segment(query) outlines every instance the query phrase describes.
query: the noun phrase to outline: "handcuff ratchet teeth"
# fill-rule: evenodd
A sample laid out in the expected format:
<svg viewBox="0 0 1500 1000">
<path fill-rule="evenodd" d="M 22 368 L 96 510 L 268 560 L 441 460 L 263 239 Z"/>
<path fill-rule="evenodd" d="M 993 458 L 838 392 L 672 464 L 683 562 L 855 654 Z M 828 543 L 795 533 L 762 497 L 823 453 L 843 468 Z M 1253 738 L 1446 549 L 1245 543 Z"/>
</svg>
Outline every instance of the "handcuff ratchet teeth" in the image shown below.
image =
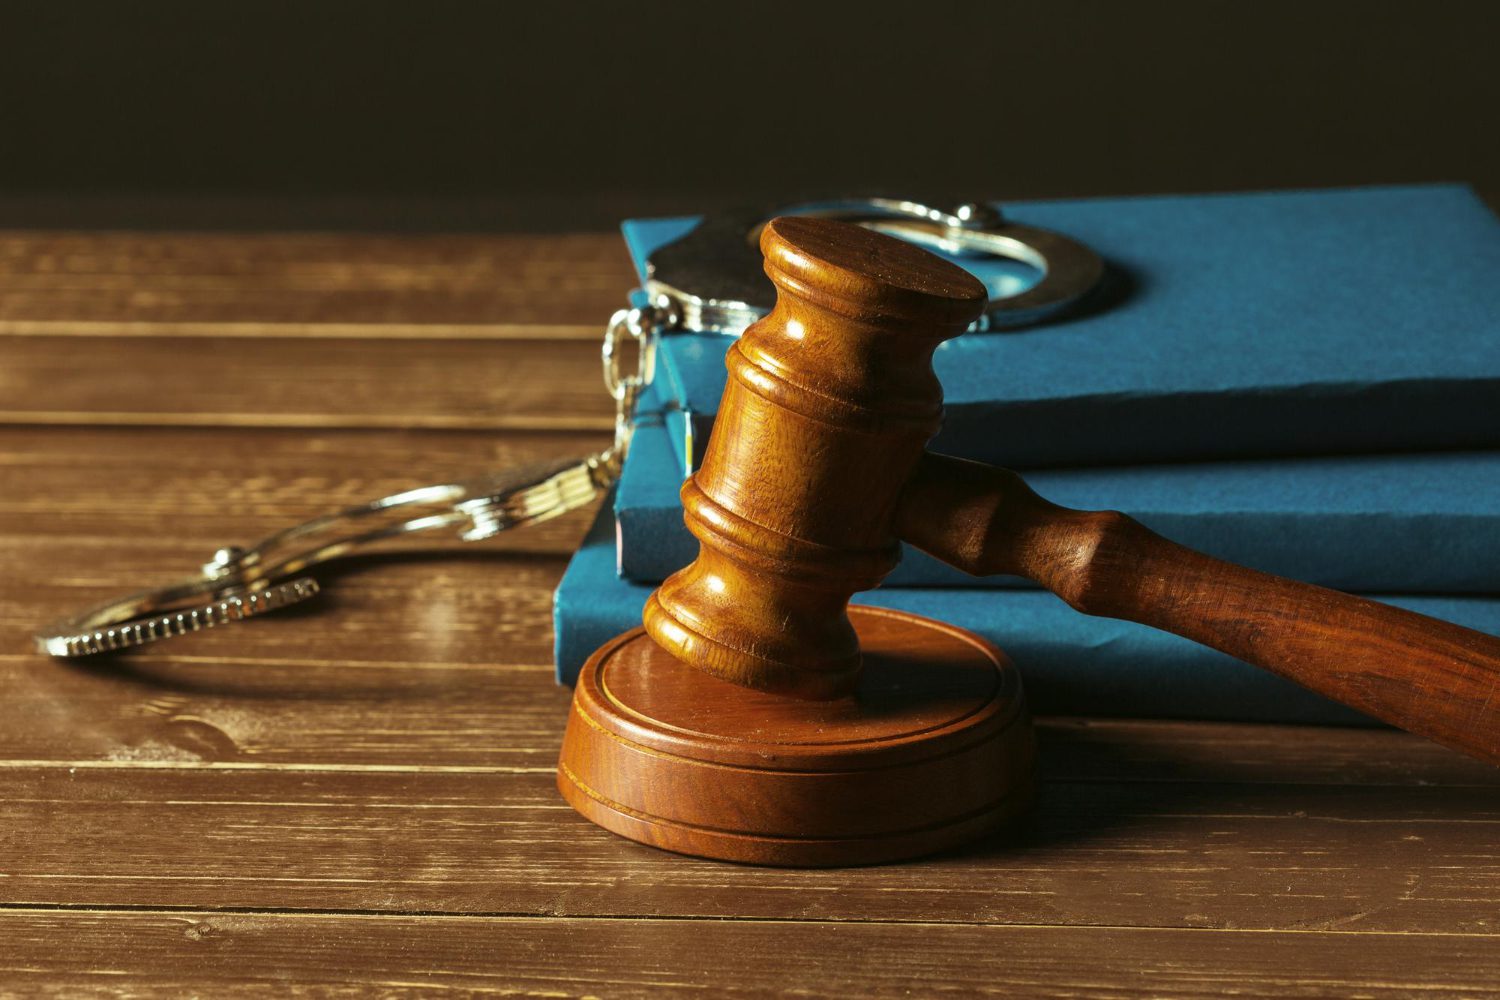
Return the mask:
<svg viewBox="0 0 1500 1000">
<path fill-rule="evenodd" d="M 663 300 L 654 305 L 619 310 L 608 323 L 601 352 L 606 389 L 616 402 L 615 433 L 611 445 L 593 455 L 523 466 L 469 479 L 411 489 L 319 517 L 274 534 L 246 548 L 228 547 L 218 550 L 196 578 L 112 600 L 48 626 L 35 637 L 39 651 L 58 657 L 77 657 L 117 651 L 244 620 L 309 599 L 320 591 L 316 580 L 299 574 L 314 566 L 398 536 L 437 531 L 455 531 L 462 542 L 482 541 L 506 530 L 538 523 L 590 504 L 617 481 L 629 443 L 636 400 L 653 375 L 657 330 L 678 322 L 680 314 L 672 303 Z M 637 342 L 635 371 L 628 373 L 621 344 L 627 339 Z"/>
<path fill-rule="evenodd" d="M 52 624 L 35 636 L 38 650 L 57 657 L 78 657 L 122 650 L 255 617 L 313 598 L 321 588 L 304 570 L 394 537 L 441 530 L 456 531 L 462 541 L 480 541 L 506 530 L 547 520 L 591 503 L 617 482 L 629 444 L 637 399 L 654 376 L 657 335 L 681 328 L 737 335 L 771 309 L 775 299 L 756 250 L 760 229 L 775 212 L 731 212 L 706 219 L 687 235 L 651 254 L 645 288 L 649 304 L 616 311 L 607 326 L 601 352 L 605 386 L 616 405 L 613 443 L 591 456 L 520 467 L 481 477 L 408 490 L 313 519 L 270 536 L 247 548 L 221 548 L 194 578 L 112 600 Z M 892 198 L 817 203 L 785 214 L 813 214 L 856 222 L 952 254 L 987 254 L 1021 261 L 1041 272 L 1041 281 L 1016 295 L 994 299 L 980 324 L 982 330 L 1034 322 L 1072 304 L 1095 284 L 1103 272 L 1102 261 L 1084 245 L 1054 232 L 1007 222 L 996 208 L 968 203 L 948 212 Z M 636 365 L 627 373 L 624 342 L 636 343 Z"/>
<path fill-rule="evenodd" d="M 490 476 L 409 490 L 317 518 L 270 536 L 247 548 L 227 547 L 219 550 L 195 578 L 104 603 L 48 626 L 36 638 L 38 650 L 59 657 L 75 657 L 122 650 L 208 628 L 231 624 L 310 599 L 320 591 L 316 580 L 299 574 L 312 567 L 393 537 L 437 530 L 456 530 L 461 541 L 480 541 L 504 530 L 544 521 L 591 502 L 617 478 L 622 452 L 613 447 L 593 456 L 518 468 Z"/>
</svg>

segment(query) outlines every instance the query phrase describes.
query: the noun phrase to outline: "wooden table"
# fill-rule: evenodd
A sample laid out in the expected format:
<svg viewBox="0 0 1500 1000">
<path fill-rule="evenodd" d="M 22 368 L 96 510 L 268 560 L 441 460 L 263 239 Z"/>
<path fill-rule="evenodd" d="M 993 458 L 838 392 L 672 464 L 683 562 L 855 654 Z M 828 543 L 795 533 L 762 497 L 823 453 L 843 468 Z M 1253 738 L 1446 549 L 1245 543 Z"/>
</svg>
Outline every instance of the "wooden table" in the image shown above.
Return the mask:
<svg viewBox="0 0 1500 1000">
<path fill-rule="evenodd" d="M 553 772 L 568 695 L 551 682 L 550 594 L 588 519 L 575 515 L 486 545 L 351 562 L 326 574 L 319 606 L 93 663 L 56 663 L 29 651 L 32 628 L 85 603 L 192 571 L 218 547 L 409 485 L 598 446 L 611 422 L 596 363 L 600 325 L 632 281 L 617 237 L 183 235 L 0 233 L 0 753 L 0 994 L 214 995 L 334 989 L 402 994 L 475 991 L 543 996 L 971 994 L 1086 997 L 1250 995 L 1467 996 L 1500 995 L 1500 773 L 1397 732 L 1089 719 L 1041 720 L 1045 791 L 1034 821 L 1010 840 L 919 863 L 845 871 L 765 871 L 674 857 L 612 837 L 575 816 L 553 790 Z"/>
</svg>

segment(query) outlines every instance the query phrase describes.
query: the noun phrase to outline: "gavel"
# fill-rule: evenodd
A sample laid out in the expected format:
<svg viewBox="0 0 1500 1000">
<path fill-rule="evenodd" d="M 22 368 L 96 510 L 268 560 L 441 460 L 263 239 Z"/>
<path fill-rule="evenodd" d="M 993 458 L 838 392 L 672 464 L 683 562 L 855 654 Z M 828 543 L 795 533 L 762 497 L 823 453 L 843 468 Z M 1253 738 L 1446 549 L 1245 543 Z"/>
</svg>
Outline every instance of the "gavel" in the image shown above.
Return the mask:
<svg viewBox="0 0 1500 1000">
<path fill-rule="evenodd" d="M 1015 472 L 925 451 L 942 418 L 942 390 L 931 364 L 938 344 L 962 333 L 985 307 L 985 287 L 967 271 L 908 243 L 853 225 L 808 216 L 769 221 L 759 240 L 778 304 L 727 351 L 728 383 L 702 465 L 682 489 L 686 523 L 701 545 L 698 560 L 663 583 L 645 605 L 644 626 L 596 652 L 579 682 L 563 753 L 559 787 L 586 816 L 626 836 L 687 853 L 772 864 L 838 864 L 897 858 L 947 847 L 996 828 L 1023 809 L 1030 792 L 1031 738 L 1019 684 L 1004 656 L 977 636 L 915 616 L 849 606 L 853 594 L 877 586 L 897 563 L 903 540 L 971 574 L 1013 574 L 1038 583 L 1081 612 L 1138 622 L 1183 636 L 1276 673 L 1357 710 L 1489 762 L 1500 763 L 1500 639 L 1412 612 L 1225 562 L 1165 540 L 1123 513 L 1067 510 L 1038 497 Z"/>
</svg>

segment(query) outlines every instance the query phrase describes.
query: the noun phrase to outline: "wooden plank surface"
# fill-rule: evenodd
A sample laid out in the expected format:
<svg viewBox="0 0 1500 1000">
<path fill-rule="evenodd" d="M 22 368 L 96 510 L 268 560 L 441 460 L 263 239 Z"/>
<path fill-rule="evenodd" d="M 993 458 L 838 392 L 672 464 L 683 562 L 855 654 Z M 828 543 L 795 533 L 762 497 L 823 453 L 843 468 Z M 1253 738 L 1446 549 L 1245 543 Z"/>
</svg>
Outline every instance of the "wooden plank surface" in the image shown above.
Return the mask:
<svg viewBox="0 0 1500 1000">
<path fill-rule="evenodd" d="M 249 427 L 605 431 L 612 426 L 613 405 L 600 386 L 598 343 L 572 339 L 547 340 L 331 339 L 180 337 L 91 338 L 27 336 L 0 338 L 0 423 Z"/>
<path fill-rule="evenodd" d="M 10 942 L 0 972 L 29 995 L 78 996 L 126 993 L 131 996 L 234 995 L 400 996 L 513 995 L 538 997 L 795 996 L 810 998 L 980 996 L 1055 998 L 1352 997 L 1483 997 L 1491 993 L 1497 936 L 1092 928 L 1045 926 L 932 925 L 923 923 L 536 919 L 496 915 L 469 919 L 432 915 L 374 919 L 349 915 L 255 914 L 195 911 L 144 912 L 19 910 L 0 914 L 0 933 Z M 1423 970 L 1444 969 L 1443 981 L 1434 983 Z M 788 991 L 788 969 L 796 969 L 795 989 Z M 71 945 L 59 959 L 57 941 Z"/>
<path fill-rule="evenodd" d="M 86 560 L 99 572 L 136 577 L 143 572 L 192 571 L 214 548 L 231 543 L 242 544 L 323 513 L 422 485 L 596 451 L 610 440 L 598 431 L 478 433 L 394 429 L 42 426 L 0 426 L 0 533 L 20 547 L 50 539 L 87 545 L 133 545 L 144 536 L 156 544 L 193 550 L 187 562 L 171 550 L 145 564 L 125 557 L 89 560 L 80 553 L 67 561 L 77 571 Z M 581 519 L 548 522 L 500 537 L 484 546 L 568 555 L 577 543 Z"/>
<path fill-rule="evenodd" d="M 921 863 L 831 872 L 778 872 L 674 857 L 611 837 L 571 814 L 551 786 L 568 694 L 551 683 L 550 593 L 587 523 L 587 511 L 475 547 L 440 542 L 328 569 L 316 604 L 246 625 L 91 663 L 55 663 L 28 650 L 38 624 L 109 595 L 190 572 L 221 544 L 247 541 L 319 513 L 413 485 L 598 448 L 609 422 L 593 339 L 631 280 L 615 237 L 352 237 L 0 233 L 0 920 L 0 995 L 487 991 L 548 995 L 930 995 L 1147 996 L 1256 995 L 1481 996 L 1500 992 L 1500 772 L 1394 731 L 1089 719 L 1041 720 L 1044 791 L 1035 816 L 1003 839 Z"/>
<path fill-rule="evenodd" d="M 635 278 L 618 237 L 612 234 L 547 235 L 407 235 L 28 232 L 0 232 L 0 333 L 26 332 L 115 336 L 123 329 L 221 337 L 226 323 L 236 333 L 280 331 L 293 336 L 333 325 L 346 335 L 351 327 L 399 327 L 405 336 L 450 337 L 454 326 L 471 335 L 515 334 L 528 328 L 549 341 L 563 336 L 592 340 L 612 309 L 620 307 Z"/>
<path fill-rule="evenodd" d="M 170 752 L 123 754 L 115 761 L 19 762 L 0 771 L 11 855 L 0 896 L 7 905 L 135 906 L 590 916 L 859 920 L 1294 930 L 1307 928 L 1500 934 L 1500 866 L 1495 857 L 1500 805 L 1494 790 L 1161 783 L 1052 779 L 1030 821 L 1016 833 L 948 856 L 897 866 L 836 871 L 777 871 L 680 858 L 616 839 L 570 813 L 554 789 L 555 752 L 494 754 L 510 763 L 478 766 L 267 764 L 235 755 L 226 736 L 191 716 L 178 715 Z M 455 720 L 483 743 L 495 738 L 478 712 Z M 223 757 L 211 767 L 176 758 Z M 372 727 L 366 740 L 391 732 Z"/>
</svg>

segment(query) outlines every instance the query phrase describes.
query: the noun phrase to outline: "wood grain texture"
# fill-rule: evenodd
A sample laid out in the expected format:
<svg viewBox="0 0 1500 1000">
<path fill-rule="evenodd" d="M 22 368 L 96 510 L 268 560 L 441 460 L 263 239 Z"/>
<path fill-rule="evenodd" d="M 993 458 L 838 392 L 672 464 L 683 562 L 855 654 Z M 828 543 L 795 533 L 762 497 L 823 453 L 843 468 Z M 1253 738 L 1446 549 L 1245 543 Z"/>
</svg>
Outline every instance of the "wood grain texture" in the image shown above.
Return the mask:
<svg viewBox="0 0 1500 1000">
<path fill-rule="evenodd" d="M 1032 797 L 1033 741 L 1022 689 L 1005 655 L 977 636 L 919 616 L 848 606 L 852 594 L 879 584 L 900 558 L 890 512 L 941 420 L 941 388 L 932 369 L 933 350 L 976 320 L 986 301 L 984 285 L 965 270 L 909 244 L 854 226 L 793 217 L 770 220 L 759 237 L 767 275 L 776 287 L 776 307 L 728 348 L 728 381 L 704 462 L 682 489 L 685 522 L 701 545 L 695 562 L 668 578 L 645 602 L 644 631 L 607 646 L 582 668 L 559 766 L 559 789 L 581 814 L 618 834 L 663 848 L 720 860 L 777 865 L 860 865 L 914 857 L 964 844 L 1015 820 Z"/>
<path fill-rule="evenodd" d="M 649 598 L 643 615 L 647 632 L 658 644 L 686 663 L 734 684 L 806 698 L 846 697 L 857 688 L 861 649 L 845 609 L 852 594 L 878 585 L 900 560 L 890 512 L 942 419 L 942 391 L 931 364 L 934 350 L 977 318 L 986 303 L 984 286 L 965 270 L 907 243 L 853 225 L 794 216 L 767 222 L 760 239 L 767 274 L 778 290 L 775 308 L 730 347 L 726 359 L 729 375 L 703 463 L 682 488 L 684 520 L 701 545 L 696 561 L 669 577 Z"/>
<path fill-rule="evenodd" d="M 1040 499 L 1014 472 L 929 453 L 909 485 L 896 516 L 903 539 L 970 573 L 1017 575 L 1037 582 L 1083 613 L 1134 621 L 1180 635 L 1272 672 L 1362 712 L 1500 766 L 1500 639 L 1414 612 L 1218 560 L 1169 541 L 1119 511 L 1076 511 Z"/>
<path fill-rule="evenodd" d="M 559 329 L 593 340 L 637 279 L 615 234 L 549 235 L 442 235 L 256 234 L 0 231 L 0 332 L 56 329 L 64 334 L 81 330 L 109 333 L 119 324 L 144 324 L 221 337 L 220 324 L 292 327 L 322 337 L 322 326 L 405 326 L 412 335 L 453 325 L 501 330 L 528 325 L 555 339 Z"/>
<path fill-rule="evenodd" d="M 1310 931 L 1273 933 L 1115 928 L 1013 927 L 908 923 L 757 922 L 352 916 L 185 911 L 128 912 L 22 910 L 0 914 L 0 932 L 11 945 L 0 962 L 0 977 L 28 995 L 70 997 L 108 995 L 383 996 L 515 995 L 557 997 L 767 997 L 787 993 L 786 969 L 799 969 L 794 995 L 813 998 L 944 996 L 991 996 L 1115 1000 L 1122 997 L 1193 998 L 1221 995 L 1320 998 L 1336 993 L 1376 1000 L 1414 996 L 1474 998 L 1500 990 L 1500 936 L 1455 934 L 1358 934 Z M 71 946 L 59 957 L 59 940 Z"/>
<path fill-rule="evenodd" d="M 172 535 L 197 540 L 244 539 L 341 507 L 418 486 L 598 450 L 608 439 L 594 432 L 455 432 L 409 429 L 308 429 L 201 427 L 0 426 L 0 531 L 8 535 L 44 534 L 92 538 L 101 522 L 118 536 L 121 519 L 172 519 Z M 574 548 L 573 528 L 551 534 L 550 521 L 498 541 L 531 544 L 539 534 L 553 541 L 549 551 L 565 556 Z"/>
<path fill-rule="evenodd" d="M 213 548 L 233 542 L 241 544 L 320 514 L 418 486 L 521 465 L 590 454 L 609 440 L 597 432 L 510 432 L 505 434 L 372 428 L 106 427 L 86 426 L 0 426 L 0 536 L 15 545 L 43 544 L 45 540 L 123 544 L 139 534 L 161 535 L 162 544 Z M 578 540 L 577 521 L 547 521 L 523 531 L 499 536 L 483 548 L 570 554 Z M 121 561 L 121 570 L 151 570 Z M 162 572 L 173 570 L 165 558 L 156 562 Z"/>
<path fill-rule="evenodd" d="M 607 431 L 612 427 L 613 405 L 599 385 L 597 344 L 578 340 L 505 342 L 504 352 L 486 340 L 307 339 L 185 338 L 151 336 L 134 338 L 0 337 L 0 423 L 114 425 L 126 424 L 249 427 Z"/>
<path fill-rule="evenodd" d="M 848 611 L 864 654 L 859 687 L 849 699 L 811 701 L 730 684 L 679 660 L 637 628 L 607 643 L 588 660 L 578 678 L 558 767 L 558 788 L 575 810 L 608 830 L 651 846 L 699 857 L 753 864 L 821 867 L 879 863 L 931 854 L 984 837 L 1015 821 L 1030 806 L 1034 789 L 1034 738 L 1018 675 L 1001 651 L 970 632 L 904 612 L 855 606 Z"/>
<path fill-rule="evenodd" d="M 584 822 L 556 794 L 553 759 L 493 766 L 203 764 L 141 757 L 102 763 L 17 764 L 0 769 L 7 833 L 0 905 L 200 907 L 589 916 L 863 920 L 1195 928 L 1500 932 L 1500 869 L 1493 848 L 1500 825 L 1500 797 L 1493 788 L 1298 786 L 1069 780 L 1044 783 L 1033 821 L 1019 831 L 946 855 L 884 868 L 782 871 L 696 860 L 632 843 Z"/>
<path fill-rule="evenodd" d="M 291 656 L 305 663 L 457 664 L 478 666 L 549 661 L 551 591 L 564 570 L 561 558 L 440 542 L 432 548 L 391 557 L 361 557 L 319 567 L 315 574 L 326 590 L 304 608 L 167 643 L 118 659 L 123 667 L 140 670 L 193 660 L 249 664 Z M 19 545 L 31 567 L 31 576 L 0 583 L 0 592 L 11 598 L 0 610 L 0 623 L 12 654 L 28 650 L 32 631 L 70 609 L 98 602 L 121 590 L 186 577 L 204 558 L 201 547 L 138 539 L 128 542 L 111 540 L 64 546 L 26 542 Z M 90 559 L 110 560 L 107 570 L 94 570 Z"/>
<path fill-rule="evenodd" d="M 923 451 L 940 424 L 942 393 L 931 364 L 934 349 L 976 320 L 986 299 L 982 284 L 957 266 L 900 240 L 828 218 L 771 219 L 760 237 L 766 272 L 777 289 L 776 307 L 728 350 L 728 380 L 703 463 L 682 489 L 686 523 L 701 545 L 696 561 L 668 578 L 647 602 L 643 620 L 649 635 L 680 660 L 735 684 L 807 698 L 846 697 L 859 677 L 859 647 L 845 609 L 852 594 L 878 585 L 894 567 L 898 538 L 975 575 L 1015 575 L 1040 584 L 1080 611 L 1149 625 L 1259 666 L 1368 715 L 1500 766 L 1500 639 L 1417 613 L 1217 560 L 1164 539 L 1118 511 L 1073 511 L 1044 501 L 1013 472 Z"/>
<path fill-rule="evenodd" d="M 450 343 L 479 341 L 496 367 L 599 324 L 631 279 L 615 235 L 583 236 L 570 250 L 517 237 L 515 256 L 591 255 L 622 278 L 608 289 L 559 296 L 523 267 L 495 268 L 493 282 L 441 266 L 443 239 L 11 233 L 0 307 L 5 409 L 24 399 L 25 421 L 0 428 L 0 996 L 514 993 L 565 995 L 871 995 L 1200 996 L 1238 990 L 1243 995 L 1485 996 L 1499 992 L 1500 860 L 1495 854 L 1500 772 L 1396 731 L 1088 719 L 1039 719 L 1042 799 L 1021 837 L 914 864 L 839 872 L 755 869 L 687 859 L 628 843 L 576 818 L 551 785 L 569 694 L 551 685 L 549 595 L 588 517 L 578 515 L 474 549 L 359 562 L 331 573 L 324 605 L 97 664 L 62 666 L 28 652 L 37 623 L 116 591 L 192 569 L 215 547 L 416 479 L 569 453 L 599 440 L 598 431 L 417 430 L 378 409 L 383 393 L 420 414 L 470 413 L 484 391 L 475 355 Z M 361 387 L 307 380 L 264 359 L 304 342 L 292 360 L 332 371 L 374 342 L 431 342 L 427 365 L 372 364 Z M 597 356 L 580 347 L 528 369 L 568 418 L 596 420 Z M 170 379 L 126 394 L 104 374 L 185 363 L 199 340 L 240 344 L 210 375 L 226 405 Z M 18 298 L 16 272 L 108 248 L 111 288 L 40 277 Z M 287 377 L 322 425 L 255 429 Z M 362 402 L 388 425 L 371 429 L 345 416 L 346 400 Z M 207 274 L 217 286 L 170 285 L 173 272 Z M 89 372 L 87 390 L 66 384 L 70 362 Z M 28 378 L 8 374 L 16 358 L 31 358 Z M 133 426 L 110 426 L 122 404 Z"/>
</svg>

